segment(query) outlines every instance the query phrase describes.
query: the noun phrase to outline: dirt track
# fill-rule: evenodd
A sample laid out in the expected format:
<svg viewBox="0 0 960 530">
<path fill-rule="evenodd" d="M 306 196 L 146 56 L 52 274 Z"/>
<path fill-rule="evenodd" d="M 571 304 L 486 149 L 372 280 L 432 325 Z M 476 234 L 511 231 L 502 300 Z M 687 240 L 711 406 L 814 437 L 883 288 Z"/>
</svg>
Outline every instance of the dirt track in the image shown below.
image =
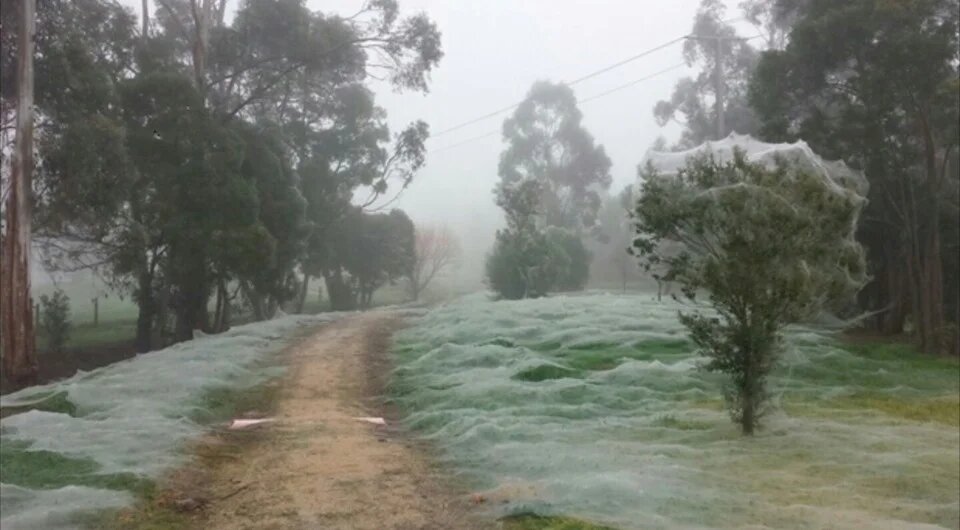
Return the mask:
<svg viewBox="0 0 960 530">
<path fill-rule="evenodd" d="M 391 416 L 378 401 L 386 368 L 385 353 L 391 333 L 401 325 L 399 317 L 383 310 L 350 317 L 325 327 L 289 351 L 290 373 L 282 387 L 274 415 L 277 421 L 263 430 L 262 439 L 247 446 L 235 457 L 210 470 L 208 492 L 213 500 L 204 508 L 203 528 L 231 530 L 248 529 L 471 529 L 483 527 L 471 512 L 468 496 L 453 489 L 426 460 L 424 453 L 395 428 L 372 425 L 354 418 L 368 416 Z"/>
</svg>

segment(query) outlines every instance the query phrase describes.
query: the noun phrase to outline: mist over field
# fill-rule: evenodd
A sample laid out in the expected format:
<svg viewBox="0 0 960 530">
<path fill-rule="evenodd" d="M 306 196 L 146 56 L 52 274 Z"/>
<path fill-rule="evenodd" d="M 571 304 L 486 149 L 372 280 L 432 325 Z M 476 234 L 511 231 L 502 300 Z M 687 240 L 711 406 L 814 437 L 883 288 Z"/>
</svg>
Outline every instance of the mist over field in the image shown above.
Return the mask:
<svg viewBox="0 0 960 530">
<path fill-rule="evenodd" d="M 837 529 L 936 530 L 960 526 L 960 0 L 595 0 L 9 0 L 0 4 L 0 520 L 3 530 L 317 528 L 353 530 L 833 530 Z"/>
</svg>

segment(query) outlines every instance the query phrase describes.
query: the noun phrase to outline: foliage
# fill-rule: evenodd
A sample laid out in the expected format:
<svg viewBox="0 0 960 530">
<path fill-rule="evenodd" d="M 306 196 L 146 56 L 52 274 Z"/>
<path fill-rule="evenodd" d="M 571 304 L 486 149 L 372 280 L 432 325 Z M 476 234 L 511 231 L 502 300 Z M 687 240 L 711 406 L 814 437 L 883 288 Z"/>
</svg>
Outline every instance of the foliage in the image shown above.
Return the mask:
<svg viewBox="0 0 960 530">
<path fill-rule="evenodd" d="M 71 328 L 70 319 L 70 306 L 69 299 L 62 290 L 56 289 L 52 296 L 41 295 L 40 300 L 41 310 L 40 327 L 46 339 L 49 349 L 56 353 L 61 353 L 69 337 Z"/>
<path fill-rule="evenodd" d="M 532 513 L 524 513 L 506 517 L 502 519 L 503 527 L 506 530 L 616 530 L 612 527 L 599 525 L 571 517 L 561 516 L 552 516 L 540 515 Z"/>
<path fill-rule="evenodd" d="M 389 192 L 401 193 L 424 163 L 427 125 L 419 120 L 392 135 L 367 83 L 372 78 L 387 80 L 397 90 L 426 91 L 430 73 L 442 56 L 439 30 L 424 14 L 402 16 L 396 0 L 371 1 L 350 18 L 310 10 L 302 0 L 254 0 L 240 3 L 233 19 L 226 20 L 223 1 L 167 0 L 156 2 L 139 32 L 134 14 L 112 0 L 40 1 L 37 31 L 38 166 L 35 223 L 47 264 L 60 269 L 94 267 L 117 291 L 131 295 L 138 305 L 137 347 L 141 352 L 192 336 L 196 327 L 212 333 L 229 328 L 231 309 L 245 304 L 257 319 L 270 317 L 279 306 L 297 296 L 311 275 L 324 275 L 341 266 L 332 250 L 334 231 L 357 202 L 369 209 Z M 2 118 L 11 114 L 16 83 L 16 10 L 13 3 L 3 3 Z M 357 261 L 351 281 L 365 284 L 349 288 L 367 293 L 397 272 L 365 271 Z M 364 246 L 362 241 L 339 241 L 340 248 Z M 215 298 L 212 322 L 207 306 Z M 353 196 L 364 187 L 367 198 Z"/>
<path fill-rule="evenodd" d="M 369 214 L 355 207 L 333 228 L 330 238 L 330 253 L 324 273 L 332 309 L 341 310 L 370 307 L 373 293 L 388 282 L 392 283 L 408 275 L 415 256 L 415 239 L 413 223 L 402 210 L 393 210 L 388 214 Z"/>
<path fill-rule="evenodd" d="M 644 185 L 635 210 L 637 236 L 633 246 L 645 268 L 665 267 L 664 280 L 678 282 L 685 297 L 694 300 L 699 291 L 706 290 L 715 313 L 681 313 L 681 322 L 688 328 L 692 340 L 710 360 L 705 368 L 730 374 L 732 385 L 727 394 L 731 415 L 748 435 L 764 412 L 765 382 L 781 347 L 781 330 L 788 324 L 812 318 L 822 310 L 855 294 L 867 279 L 862 249 L 853 239 L 856 219 L 864 200 L 854 192 L 840 188 L 829 178 L 781 162 L 771 169 L 747 161 L 742 151 L 736 151 L 732 162 L 718 163 L 711 156 L 693 159 L 675 175 L 658 175 L 651 165 L 641 171 Z M 663 241 L 679 243 L 679 252 L 668 254 L 659 252 Z"/>
<path fill-rule="evenodd" d="M 550 250 L 551 259 L 557 263 L 557 276 L 554 288 L 559 291 L 571 291 L 582 290 L 589 278 L 591 256 L 580 237 L 571 231 L 556 227 L 549 227 L 546 231 L 546 237 Z"/>
<path fill-rule="evenodd" d="M 486 257 L 485 272 L 487 284 L 500 297 L 511 300 L 544 296 L 556 282 L 557 272 L 548 258 L 549 248 L 546 238 L 542 233 L 534 230 L 512 231 L 514 230 L 498 230 L 492 252 Z"/>
<path fill-rule="evenodd" d="M 942 346 L 951 334 L 945 320 L 960 321 L 957 266 L 959 251 L 957 245 L 960 168 L 957 159 L 960 106 L 958 75 L 958 14 L 960 6 L 956 0 L 918 0 L 906 2 L 851 1 L 840 4 L 823 0 L 796 2 L 782 0 L 771 4 L 774 14 L 792 23 L 786 48 L 764 52 L 750 86 L 750 102 L 757 112 L 765 138 L 776 141 L 803 138 L 826 157 L 841 158 L 864 170 L 871 184 L 870 202 L 858 237 L 868 248 L 874 282 L 864 291 L 861 303 L 866 309 L 878 311 L 877 328 L 887 333 L 902 333 L 907 314 L 916 322 L 918 345 L 925 351 L 952 350 L 960 353 L 960 335 L 953 333 L 953 345 Z"/>
<path fill-rule="evenodd" d="M 734 132 L 742 134 L 753 134 L 756 129 L 756 121 L 747 99 L 748 84 L 759 54 L 746 39 L 738 38 L 734 27 L 723 20 L 726 8 L 721 0 L 702 0 L 688 39 L 684 42 L 683 57 L 688 66 L 703 65 L 696 77 L 684 77 L 677 82 L 669 100 L 662 100 L 655 105 L 653 112 L 658 124 L 663 126 L 682 114 L 684 128 L 678 146 L 685 149 Z M 723 131 L 718 131 L 716 102 L 718 95 L 722 100 Z M 748 11 L 753 14 L 759 8 L 748 5 Z"/>
<path fill-rule="evenodd" d="M 487 284 L 503 298 L 512 299 L 543 296 L 549 291 L 582 289 L 589 275 L 590 254 L 580 239 L 584 229 L 594 226 L 600 203 L 600 192 L 610 186 L 610 162 L 601 146 L 595 146 L 593 138 L 581 125 L 582 117 L 571 89 L 564 85 L 539 82 L 534 84 L 527 97 L 504 123 L 503 134 L 508 146 L 501 156 L 499 171 L 501 179 L 495 189 L 495 203 L 505 211 L 508 228 L 498 231 L 494 247 L 486 262 Z"/>
<path fill-rule="evenodd" d="M 628 185 L 615 195 L 604 194 L 598 216 L 598 222 L 595 232 L 595 240 L 590 242 L 589 249 L 596 258 L 592 264 L 591 276 L 595 279 L 614 280 L 625 290 L 628 281 L 636 277 L 636 263 L 627 250 L 633 239 L 631 221 L 629 216 L 633 201 L 633 185 Z"/>
<path fill-rule="evenodd" d="M 503 136 L 508 148 L 501 155 L 499 170 L 501 180 L 497 188 L 498 205 L 506 209 L 507 195 L 523 181 L 535 181 L 539 187 L 537 200 L 544 225 L 568 228 L 576 231 L 593 225 L 600 202 L 598 191 L 609 187 L 611 180 L 609 172 L 611 163 L 602 146 L 595 146 L 593 136 L 581 125 L 582 115 L 577 107 L 574 93 L 568 86 L 541 81 L 534 84 L 527 96 L 503 125 Z"/>
</svg>

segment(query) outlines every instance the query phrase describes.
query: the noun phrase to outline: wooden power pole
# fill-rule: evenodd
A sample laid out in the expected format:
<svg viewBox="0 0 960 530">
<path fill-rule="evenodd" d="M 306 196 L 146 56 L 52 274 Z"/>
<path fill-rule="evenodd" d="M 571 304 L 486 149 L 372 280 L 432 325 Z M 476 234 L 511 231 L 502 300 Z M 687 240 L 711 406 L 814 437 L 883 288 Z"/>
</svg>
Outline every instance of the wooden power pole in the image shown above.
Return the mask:
<svg viewBox="0 0 960 530">
<path fill-rule="evenodd" d="M 30 274 L 31 270 L 31 181 L 34 164 L 33 155 L 33 121 L 34 79 L 33 66 L 36 0 L 20 0 L 20 20 L 18 41 L 17 94 L 15 144 L 11 159 L 11 180 L 5 210 L 5 234 L 0 262 L 0 335 L 2 342 L 2 368 L 6 378 L 13 383 L 30 383 L 36 381 L 37 369 Z"/>
</svg>

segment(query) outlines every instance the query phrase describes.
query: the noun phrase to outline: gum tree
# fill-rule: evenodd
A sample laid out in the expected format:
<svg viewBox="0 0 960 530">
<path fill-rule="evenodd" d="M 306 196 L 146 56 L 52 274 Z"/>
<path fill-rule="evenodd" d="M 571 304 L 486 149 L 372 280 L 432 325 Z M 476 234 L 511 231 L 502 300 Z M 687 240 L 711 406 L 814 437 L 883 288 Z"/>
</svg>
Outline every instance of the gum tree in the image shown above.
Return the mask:
<svg viewBox="0 0 960 530">
<path fill-rule="evenodd" d="M 678 283 L 685 298 L 693 301 L 699 293 L 706 293 L 713 311 L 680 312 L 680 318 L 700 352 L 710 360 L 704 368 L 729 374 L 731 381 L 724 394 L 733 419 L 746 435 L 752 435 L 766 407 L 765 381 L 782 349 L 782 330 L 789 324 L 804 321 L 850 300 L 866 281 L 864 253 L 854 237 L 857 218 L 865 201 L 860 195 L 813 167 L 786 163 L 785 158 L 765 165 L 749 161 L 743 151 L 735 150 L 731 161 L 718 161 L 711 153 L 690 158 L 675 174 L 659 174 L 651 163 L 640 170 L 643 186 L 634 211 L 637 234 L 632 249 L 645 269 L 656 268 L 665 272 L 662 279 Z M 669 254 L 660 251 L 672 245 Z"/>
</svg>

